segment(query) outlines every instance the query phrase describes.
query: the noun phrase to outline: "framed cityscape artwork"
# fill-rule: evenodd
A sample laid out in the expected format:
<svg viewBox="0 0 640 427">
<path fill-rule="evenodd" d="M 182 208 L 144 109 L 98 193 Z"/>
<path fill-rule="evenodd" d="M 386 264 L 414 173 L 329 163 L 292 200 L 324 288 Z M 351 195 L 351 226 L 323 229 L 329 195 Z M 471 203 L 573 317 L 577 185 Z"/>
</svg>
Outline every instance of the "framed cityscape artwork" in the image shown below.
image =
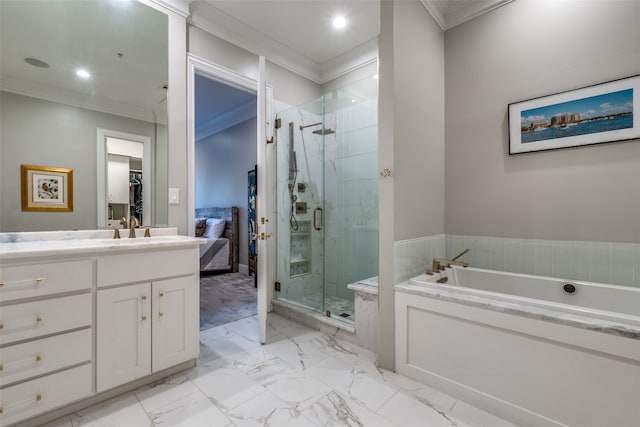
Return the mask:
<svg viewBox="0 0 640 427">
<path fill-rule="evenodd" d="M 556 94 L 509 104 L 508 108 L 509 124 L 509 154 L 514 154 L 580 146 L 635 139 L 640 138 L 640 75 L 638 75 Z"/>
</svg>

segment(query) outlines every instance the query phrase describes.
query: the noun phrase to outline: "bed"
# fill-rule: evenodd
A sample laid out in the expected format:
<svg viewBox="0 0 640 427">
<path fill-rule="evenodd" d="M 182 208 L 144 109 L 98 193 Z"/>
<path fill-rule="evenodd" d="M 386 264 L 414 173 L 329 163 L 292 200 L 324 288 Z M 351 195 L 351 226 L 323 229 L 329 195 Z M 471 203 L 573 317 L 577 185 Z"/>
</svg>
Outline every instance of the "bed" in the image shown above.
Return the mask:
<svg viewBox="0 0 640 427">
<path fill-rule="evenodd" d="M 234 206 L 232 207 L 222 207 L 196 208 L 195 213 L 196 237 L 205 239 L 207 243 L 200 245 L 200 271 L 207 272 L 227 271 L 238 272 L 239 244 L 238 208 Z"/>
</svg>

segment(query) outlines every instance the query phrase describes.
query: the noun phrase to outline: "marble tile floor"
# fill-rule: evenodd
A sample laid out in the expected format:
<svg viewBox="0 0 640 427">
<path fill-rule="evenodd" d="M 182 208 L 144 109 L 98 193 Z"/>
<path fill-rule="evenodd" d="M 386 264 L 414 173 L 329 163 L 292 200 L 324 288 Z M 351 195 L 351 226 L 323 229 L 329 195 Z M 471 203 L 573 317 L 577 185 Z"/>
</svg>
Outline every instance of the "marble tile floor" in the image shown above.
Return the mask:
<svg viewBox="0 0 640 427">
<path fill-rule="evenodd" d="M 268 343 L 262 346 L 258 341 L 258 322 L 255 316 L 201 332 L 201 351 L 196 367 L 189 370 L 48 423 L 45 427 L 96 426 L 226 426 L 368 426 L 432 427 L 469 426 L 506 427 L 512 424 L 407 378 L 376 367 L 373 353 L 286 319 L 276 314 L 270 314 L 268 324 Z"/>
</svg>

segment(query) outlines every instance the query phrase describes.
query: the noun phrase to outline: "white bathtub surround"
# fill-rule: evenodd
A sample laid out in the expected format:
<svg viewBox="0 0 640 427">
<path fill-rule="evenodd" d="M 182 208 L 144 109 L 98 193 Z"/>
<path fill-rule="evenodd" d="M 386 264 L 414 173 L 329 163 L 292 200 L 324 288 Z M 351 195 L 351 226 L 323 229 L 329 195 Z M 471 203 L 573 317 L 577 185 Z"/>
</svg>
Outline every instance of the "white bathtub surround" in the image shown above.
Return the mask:
<svg viewBox="0 0 640 427">
<path fill-rule="evenodd" d="M 631 301 L 625 309 L 624 303 L 617 304 L 624 313 L 606 312 L 608 298 L 602 298 L 591 284 L 576 282 L 577 290 L 575 296 L 584 307 L 567 305 L 561 282 L 550 282 L 553 288 L 543 288 L 543 299 L 559 298 L 555 302 L 532 299 L 536 295 L 517 296 L 513 294 L 526 276 L 513 275 L 510 288 L 504 273 L 494 272 L 494 278 L 481 277 L 469 283 L 449 270 L 446 274 L 451 283 L 442 284 L 434 283 L 441 275 L 421 276 L 396 286 L 396 366 L 399 373 L 409 376 L 520 424 L 546 426 L 572 425 L 589 426 L 612 425 L 634 425 L 640 417 L 637 401 L 640 394 L 640 315 L 636 315 L 638 308 L 633 302 L 640 294 L 636 289 L 617 287 L 606 295 Z M 523 283 L 522 290 L 538 289 L 546 283 Z M 472 275 L 475 269 L 460 269 Z M 481 282 L 490 287 L 483 291 Z"/>
<path fill-rule="evenodd" d="M 640 243 L 625 243 L 503 238 L 481 236 L 452 235 L 446 234 L 446 255 L 449 259 L 467 248 L 471 251 L 460 259 L 474 267 L 527 274 L 532 274 L 613 284 L 615 285 L 640 287 Z"/>
<path fill-rule="evenodd" d="M 355 292 L 355 332 L 357 345 L 373 352 L 377 352 L 377 335 L 378 313 L 378 276 L 374 277 L 350 284 L 347 287 Z"/>
<path fill-rule="evenodd" d="M 441 427 L 483 425 L 495 427 L 507 427 L 513 425 L 442 393 L 399 375 L 376 368 L 373 354 L 361 348 L 270 313 L 268 324 L 268 344 L 259 344 L 256 318 L 250 318 L 204 331 L 201 335 L 201 353 L 195 368 L 150 386 L 143 387 L 99 405 L 84 409 L 46 425 L 45 427 L 68 427 L 81 424 L 137 426 L 154 424 L 181 425 L 249 426 L 253 425 L 302 426 L 355 425 L 388 427 L 423 426 Z"/>
<path fill-rule="evenodd" d="M 443 234 L 399 241 L 394 242 L 395 283 L 398 283 L 425 272 L 431 265 L 433 258 L 444 258 L 447 253 L 446 246 L 446 236 Z"/>
</svg>

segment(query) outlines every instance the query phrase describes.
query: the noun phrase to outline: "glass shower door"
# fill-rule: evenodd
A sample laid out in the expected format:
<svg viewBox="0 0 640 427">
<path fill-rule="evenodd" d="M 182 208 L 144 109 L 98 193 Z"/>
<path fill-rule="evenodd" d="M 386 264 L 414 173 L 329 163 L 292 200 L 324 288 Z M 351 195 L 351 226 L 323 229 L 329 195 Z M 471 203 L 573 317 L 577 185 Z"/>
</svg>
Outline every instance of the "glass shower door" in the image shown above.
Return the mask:
<svg viewBox="0 0 640 427">
<path fill-rule="evenodd" d="M 277 280 L 280 284 L 280 291 L 275 295 L 277 299 L 319 312 L 336 319 L 354 321 L 354 293 L 347 285 L 377 276 L 378 261 L 377 134 L 377 85 L 374 79 L 370 78 L 327 94 L 313 101 L 278 113 L 281 124 L 276 133 L 277 143 Z"/>
<path fill-rule="evenodd" d="M 281 124 L 276 133 L 277 141 L 277 158 L 276 177 L 278 221 L 277 226 L 277 279 L 280 284 L 280 290 L 277 295 L 278 299 L 306 307 L 319 312 L 323 312 L 324 272 L 324 239 L 322 223 L 322 214 L 324 210 L 324 184 L 323 179 L 324 149 L 321 136 L 313 132 L 322 129 L 322 97 L 306 104 L 283 111 L 277 115 Z"/>
</svg>

